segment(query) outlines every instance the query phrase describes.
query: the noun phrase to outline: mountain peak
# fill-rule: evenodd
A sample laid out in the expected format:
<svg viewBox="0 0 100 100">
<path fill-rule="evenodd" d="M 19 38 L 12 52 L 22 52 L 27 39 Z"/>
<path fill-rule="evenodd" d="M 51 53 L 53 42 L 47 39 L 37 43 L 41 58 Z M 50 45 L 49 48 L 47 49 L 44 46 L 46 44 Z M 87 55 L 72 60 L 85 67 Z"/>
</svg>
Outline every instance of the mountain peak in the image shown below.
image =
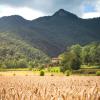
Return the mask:
<svg viewBox="0 0 100 100">
<path fill-rule="evenodd" d="M 18 15 L 13 15 L 9 16 L 5 16 L 1 18 L 4 19 L 16 19 L 19 20 L 17 19 L 22 20 L 23 19 L 24 21 L 24 18 Z"/>
<path fill-rule="evenodd" d="M 66 16 L 66 12 L 68 12 L 63 9 L 61 9 L 57 11 L 54 15 L 61 16 Z"/>
<path fill-rule="evenodd" d="M 60 16 L 66 16 L 66 11 L 63 9 L 61 9 L 57 11 L 56 14 Z"/>
<path fill-rule="evenodd" d="M 61 9 L 57 11 L 54 15 L 55 16 L 65 17 L 74 18 L 79 18 L 77 16 L 72 13 L 69 12 L 63 9 Z"/>
<path fill-rule="evenodd" d="M 13 15 L 9 16 L 5 16 L 0 18 L 0 23 L 2 21 L 12 23 L 23 23 L 27 22 L 25 23 L 29 22 L 29 21 L 18 15 Z"/>
</svg>

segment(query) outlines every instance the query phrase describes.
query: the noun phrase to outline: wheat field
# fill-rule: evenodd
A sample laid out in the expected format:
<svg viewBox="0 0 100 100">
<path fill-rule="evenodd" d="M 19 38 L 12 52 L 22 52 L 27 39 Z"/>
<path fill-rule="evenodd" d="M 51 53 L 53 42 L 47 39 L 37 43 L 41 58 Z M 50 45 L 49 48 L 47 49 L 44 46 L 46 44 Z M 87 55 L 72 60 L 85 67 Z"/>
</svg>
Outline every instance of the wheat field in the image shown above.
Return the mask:
<svg viewBox="0 0 100 100">
<path fill-rule="evenodd" d="M 44 77 L 38 76 L 0 76 L 0 100 L 100 100 L 100 77 L 94 76 L 68 76 L 70 77 L 64 76 L 42 76 Z"/>
</svg>

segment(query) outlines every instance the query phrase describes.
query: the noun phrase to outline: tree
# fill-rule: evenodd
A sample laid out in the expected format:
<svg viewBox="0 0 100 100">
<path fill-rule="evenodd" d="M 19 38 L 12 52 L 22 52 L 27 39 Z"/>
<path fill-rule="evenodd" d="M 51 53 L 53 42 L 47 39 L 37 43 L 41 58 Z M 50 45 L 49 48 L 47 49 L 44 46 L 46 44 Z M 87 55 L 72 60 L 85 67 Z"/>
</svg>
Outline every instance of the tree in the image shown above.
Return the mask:
<svg viewBox="0 0 100 100">
<path fill-rule="evenodd" d="M 77 70 L 80 69 L 81 62 L 80 58 L 76 57 L 72 60 L 70 67 L 71 65 L 71 67 L 73 70 Z"/>
<path fill-rule="evenodd" d="M 81 56 L 82 47 L 78 44 L 74 45 L 73 44 L 70 48 L 70 51 L 73 52 L 79 57 Z"/>
<path fill-rule="evenodd" d="M 78 57 L 74 52 L 70 51 L 65 53 L 64 54 L 61 64 L 62 63 L 61 71 L 64 72 L 67 70 L 78 70 L 80 68 L 81 62 L 79 57 L 78 59 Z"/>
<path fill-rule="evenodd" d="M 92 43 L 88 45 L 85 45 L 82 49 L 81 57 L 82 59 L 82 64 L 89 65 L 100 65 L 100 44 L 98 43 Z"/>
</svg>

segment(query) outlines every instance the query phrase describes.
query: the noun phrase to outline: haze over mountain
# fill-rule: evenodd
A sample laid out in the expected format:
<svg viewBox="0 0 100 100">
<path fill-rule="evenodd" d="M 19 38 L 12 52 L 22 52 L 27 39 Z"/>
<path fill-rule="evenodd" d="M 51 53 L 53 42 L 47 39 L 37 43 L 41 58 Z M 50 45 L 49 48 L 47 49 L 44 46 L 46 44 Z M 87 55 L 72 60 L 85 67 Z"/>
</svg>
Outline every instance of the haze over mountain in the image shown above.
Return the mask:
<svg viewBox="0 0 100 100">
<path fill-rule="evenodd" d="M 0 37 L 2 37 L 2 39 L 0 39 L 0 43 L 2 41 L 4 37 L 10 37 L 10 39 L 14 39 L 22 41 L 25 43 L 29 44 L 31 47 L 39 49 L 39 50 L 44 52 L 45 54 L 50 56 L 51 57 L 57 56 L 58 55 L 64 51 L 67 47 L 73 44 L 84 44 L 82 45 L 89 43 L 89 42 L 100 41 L 100 18 L 88 19 L 82 19 L 71 13 L 62 9 L 61 9 L 55 13 L 51 16 L 47 16 L 41 17 L 31 21 L 27 20 L 26 20 L 20 16 L 16 15 L 4 17 L 0 18 L 0 32 L 2 35 L 0 34 Z"/>
</svg>

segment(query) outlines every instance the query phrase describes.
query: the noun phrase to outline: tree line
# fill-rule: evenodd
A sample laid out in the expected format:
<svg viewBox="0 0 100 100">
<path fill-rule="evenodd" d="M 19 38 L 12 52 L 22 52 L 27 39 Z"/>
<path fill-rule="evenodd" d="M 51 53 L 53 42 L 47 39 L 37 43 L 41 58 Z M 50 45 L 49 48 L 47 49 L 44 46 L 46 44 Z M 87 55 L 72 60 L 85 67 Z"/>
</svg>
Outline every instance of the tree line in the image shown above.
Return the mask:
<svg viewBox="0 0 100 100">
<path fill-rule="evenodd" d="M 64 53 L 59 56 L 59 58 L 60 56 L 62 60 L 61 61 L 61 71 L 63 71 L 63 72 L 67 70 L 76 70 L 80 69 L 81 65 L 90 65 L 94 66 L 92 65 L 96 66 L 100 66 L 100 43 L 96 42 L 92 43 L 91 43 L 83 46 L 78 44 L 74 45 L 70 46 L 72 47 L 67 48 L 67 49 Z"/>
</svg>

